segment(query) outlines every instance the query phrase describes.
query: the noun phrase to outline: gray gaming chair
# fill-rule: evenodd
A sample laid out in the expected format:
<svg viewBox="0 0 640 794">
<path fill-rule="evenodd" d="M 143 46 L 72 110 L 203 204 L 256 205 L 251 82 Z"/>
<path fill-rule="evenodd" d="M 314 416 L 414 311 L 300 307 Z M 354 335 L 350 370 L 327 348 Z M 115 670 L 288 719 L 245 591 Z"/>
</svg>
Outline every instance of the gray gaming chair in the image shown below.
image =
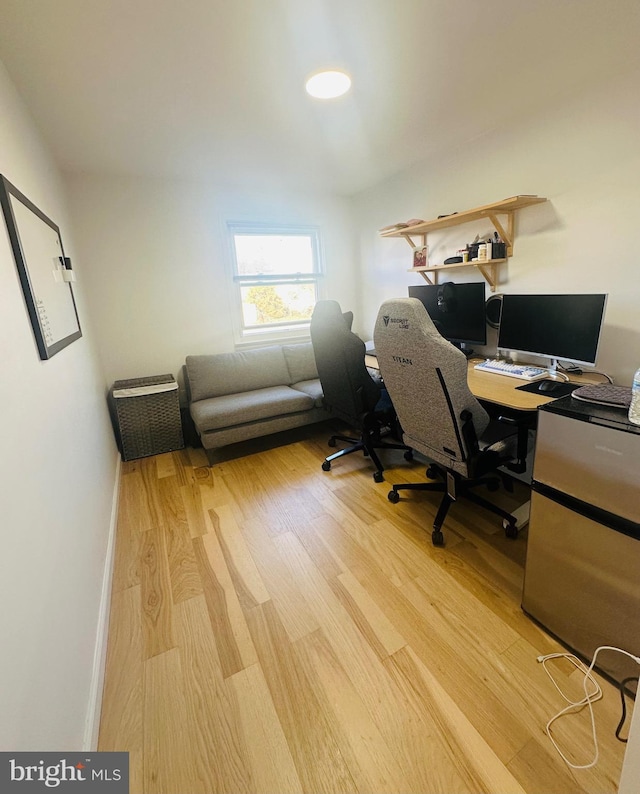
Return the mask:
<svg viewBox="0 0 640 794">
<path fill-rule="evenodd" d="M 516 518 L 473 492 L 476 486 L 485 485 L 491 490 L 498 489 L 501 479 L 507 488 L 512 488 L 511 480 L 495 473 L 497 467 L 517 460 L 519 427 L 491 419 L 467 386 L 467 361 L 465 355 L 439 334 L 422 303 L 414 298 L 387 300 L 380 308 L 374 332 L 374 342 L 381 373 L 394 405 L 404 433 L 404 442 L 434 462 L 427 470 L 427 477 L 440 479 L 435 482 L 394 485 L 388 497 L 391 502 L 399 501 L 399 491 L 405 489 L 445 492 L 433 525 L 432 541 L 434 545 L 443 545 L 442 526 L 451 503 L 462 496 L 502 517 L 507 535 L 517 537 Z"/>
<path fill-rule="evenodd" d="M 358 433 L 354 436 L 334 435 L 329 439 L 329 445 L 335 447 L 338 441 L 345 442 L 348 446 L 326 457 L 322 465 L 323 470 L 329 471 L 334 460 L 361 450 L 375 466 L 373 477 L 376 482 L 383 482 L 383 465 L 377 453 L 378 449 L 391 449 L 404 450 L 406 460 L 412 460 L 412 451 L 405 445 L 384 440 L 396 425 L 396 415 L 391 406 L 380 406 L 381 385 L 373 380 L 365 365 L 365 343 L 349 329 L 354 316 L 350 312 L 343 314 L 339 304 L 333 300 L 325 300 L 316 302 L 310 324 L 310 333 L 319 377 L 323 390 L 325 406 L 337 417 L 341 419 Z"/>
</svg>

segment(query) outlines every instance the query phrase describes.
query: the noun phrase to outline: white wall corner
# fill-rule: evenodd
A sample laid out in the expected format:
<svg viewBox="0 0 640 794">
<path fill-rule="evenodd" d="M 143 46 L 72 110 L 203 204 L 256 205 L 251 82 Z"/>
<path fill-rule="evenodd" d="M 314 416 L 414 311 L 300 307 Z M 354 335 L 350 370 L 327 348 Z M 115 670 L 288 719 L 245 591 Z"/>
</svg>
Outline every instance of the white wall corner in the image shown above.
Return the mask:
<svg viewBox="0 0 640 794">
<path fill-rule="evenodd" d="M 89 700 L 83 742 L 83 751 L 97 751 L 102 700 L 106 664 L 107 646 L 116 539 L 117 522 L 120 488 L 121 455 L 117 457 L 110 523 L 97 626 L 93 665 L 89 694 Z"/>
</svg>

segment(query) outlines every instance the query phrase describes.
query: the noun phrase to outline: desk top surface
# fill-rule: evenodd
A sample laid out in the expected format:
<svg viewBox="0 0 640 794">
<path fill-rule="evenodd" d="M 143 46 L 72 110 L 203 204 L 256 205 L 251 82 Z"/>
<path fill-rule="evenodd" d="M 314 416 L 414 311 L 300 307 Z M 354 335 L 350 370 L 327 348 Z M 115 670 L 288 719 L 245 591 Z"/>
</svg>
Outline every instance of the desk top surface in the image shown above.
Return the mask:
<svg viewBox="0 0 640 794">
<path fill-rule="evenodd" d="M 474 365 L 485 358 L 475 358 L 468 361 L 468 384 L 471 391 L 478 399 L 516 410 L 525 411 L 536 411 L 539 406 L 553 401 L 554 397 L 546 397 L 538 393 L 518 391 L 517 387 L 531 381 L 473 369 Z M 580 376 L 571 376 L 571 381 L 583 385 L 590 383 L 601 383 L 607 380 L 600 375 L 594 374 L 585 374 Z M 368 355 L 364 358 L 367 366 L 378 368 L 377 357 Z"/>
</svg>

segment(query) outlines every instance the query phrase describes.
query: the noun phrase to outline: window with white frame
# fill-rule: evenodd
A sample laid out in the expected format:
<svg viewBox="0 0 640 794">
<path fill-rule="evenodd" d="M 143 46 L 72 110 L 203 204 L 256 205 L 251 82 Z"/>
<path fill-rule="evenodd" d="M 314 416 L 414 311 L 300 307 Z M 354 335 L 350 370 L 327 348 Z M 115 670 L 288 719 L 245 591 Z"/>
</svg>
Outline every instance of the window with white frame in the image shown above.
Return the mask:
<svg viewBox="0 0 640 794">
<path fill-rule="evenodd" d="M 233 274 L 240 340 L 244 341 L 300 335 L 307 331 L 314 306 L 319 297 L 321 270 L 319 238 L 317 228 L 282 227 L 236 223 L 229 223 L 228 227 L 232 240 Z"/>
</svg>

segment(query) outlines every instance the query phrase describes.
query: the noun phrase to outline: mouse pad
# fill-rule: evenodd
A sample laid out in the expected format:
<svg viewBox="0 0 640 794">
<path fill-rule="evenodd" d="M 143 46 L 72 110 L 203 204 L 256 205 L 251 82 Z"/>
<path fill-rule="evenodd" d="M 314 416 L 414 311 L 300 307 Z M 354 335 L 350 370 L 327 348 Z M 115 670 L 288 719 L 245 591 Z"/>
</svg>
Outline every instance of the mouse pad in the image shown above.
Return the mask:
<svg viewBox="0 0 640 794">
<path fill-rule="evenodd" d="M 533 393 L 537 393 L 549 398 L 558 398 L 568 395 L 580 386 L 580 384 L 564 382 L 550 381 L 544 380 L 540 380 L 516 387 L 516 390 L 520 390 Z M 553 389 L 549 391 L 543 391 L 541 392 L 539 387 L 542 382 L 552 382 L 554 385 Z"/>
</svg>

